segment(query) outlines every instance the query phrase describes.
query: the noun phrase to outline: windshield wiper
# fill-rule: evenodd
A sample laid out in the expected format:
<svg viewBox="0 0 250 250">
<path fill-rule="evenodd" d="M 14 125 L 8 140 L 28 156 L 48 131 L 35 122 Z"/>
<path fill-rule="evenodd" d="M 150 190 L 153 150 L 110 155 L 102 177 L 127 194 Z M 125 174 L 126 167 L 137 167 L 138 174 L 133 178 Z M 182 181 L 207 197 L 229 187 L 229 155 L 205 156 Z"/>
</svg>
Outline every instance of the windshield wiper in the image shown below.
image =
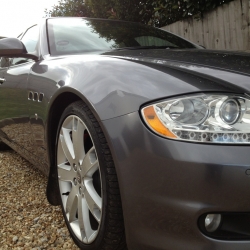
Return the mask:
<svg viewBox="0 0 250 250">
<path fill-rule="evenodd" d="M 136 46 L 134 47 L 127 47 L 117 48 L 114 50 L 136 50 L 151 49 L 179 49 L 179 47 L 171 46 Z"/>
</svg>

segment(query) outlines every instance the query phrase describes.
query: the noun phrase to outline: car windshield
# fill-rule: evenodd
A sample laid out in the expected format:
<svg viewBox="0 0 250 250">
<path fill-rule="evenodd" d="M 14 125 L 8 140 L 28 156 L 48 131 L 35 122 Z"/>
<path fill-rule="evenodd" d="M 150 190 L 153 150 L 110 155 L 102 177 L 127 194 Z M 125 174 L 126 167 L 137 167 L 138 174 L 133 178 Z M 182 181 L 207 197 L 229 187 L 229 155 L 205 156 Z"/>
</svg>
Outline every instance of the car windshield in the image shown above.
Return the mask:
<svg viewBox="0 0 250 250">
<path fill-rule="evenodd" d="M 196 46 L 189 42 L 179 37 L 165 31 L 145 25 L 121 21 L 93 19 L 69 18 L 52 19 L 54 18 L 48 20 L 48 28 L 50 52 L 53 55 L 75 54 L 96 51 L 104 51 L 118 49 L 145 49 L 150 48 L 157 49 L 161 48 L 168 49 L 196 48 Z"/>
</svg>

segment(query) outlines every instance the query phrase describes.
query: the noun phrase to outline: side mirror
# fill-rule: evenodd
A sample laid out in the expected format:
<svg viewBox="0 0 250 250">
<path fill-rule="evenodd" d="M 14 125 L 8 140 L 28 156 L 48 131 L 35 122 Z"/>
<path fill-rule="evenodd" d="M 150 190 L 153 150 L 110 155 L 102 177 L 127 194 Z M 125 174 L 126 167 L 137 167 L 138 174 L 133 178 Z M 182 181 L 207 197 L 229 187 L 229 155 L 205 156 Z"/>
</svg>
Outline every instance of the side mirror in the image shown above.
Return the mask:
<svg viewBox="0 0 250 250">
<path fill-rule="evenodd" d="M 0 57 L 10 57 L 8 58 L 17 57 L 30 58 L 36 60 L 39 58 L 35 55 L 27 52 L 27 51 L 24 45 L 19 39 L 15 38 L 5 38 L 0 40 Z"/>
</svg>

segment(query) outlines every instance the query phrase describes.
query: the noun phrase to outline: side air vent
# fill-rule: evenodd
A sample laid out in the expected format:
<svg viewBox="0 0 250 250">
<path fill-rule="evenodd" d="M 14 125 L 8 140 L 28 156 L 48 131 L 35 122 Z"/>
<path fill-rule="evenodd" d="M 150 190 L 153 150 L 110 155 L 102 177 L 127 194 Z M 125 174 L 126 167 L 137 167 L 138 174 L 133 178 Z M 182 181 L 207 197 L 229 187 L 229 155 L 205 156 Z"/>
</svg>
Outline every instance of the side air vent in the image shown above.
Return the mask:
<svg viewBox="0 0 250 250">
<path fill-rule="evenodd" d="M 38 93 L 36 92 L 34 92 L 34 95 L 33 100 L 36 101 L 38 100 Z"/>
<path fill-rule="evenodd" d="M 44 95 L 45 94 L 41 93 L 39 95 L 38 102 L 42 102 Z"/>
<path fill-rule="evenodd" d="M 30 91 L 28 94 L 28 100 L 33 100 L 33 92 Z"/>
</svg>

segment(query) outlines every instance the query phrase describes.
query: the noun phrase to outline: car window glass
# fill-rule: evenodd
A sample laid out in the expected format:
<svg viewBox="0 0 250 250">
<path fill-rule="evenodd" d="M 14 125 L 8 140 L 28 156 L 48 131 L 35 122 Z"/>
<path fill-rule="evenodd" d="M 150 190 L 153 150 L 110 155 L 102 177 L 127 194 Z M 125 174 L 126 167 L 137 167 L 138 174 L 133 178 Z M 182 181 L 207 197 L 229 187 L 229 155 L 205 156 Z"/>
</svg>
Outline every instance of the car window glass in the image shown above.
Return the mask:
<svg viewBox="0 0 250 250">
<path fill-rule="evenodd" d="M 1 59 L 0 57 L 0 68 L 4 68 L 9 67 L 10 63 L 10 59 L 6 57 L 2 57 Z"/>
<path fill-rule="evenodd" d="M 139 36 L 141 37 L 136 37 L 135 39 L 140 45 L 141 46 L 164 46 L 179 47 L 167 40 L 162 39 L 157 37 L 147 36 Z"/>
<path fill-rule="evenodd" d="M 38 41 L 38 26 L 36 26 L 38 25 L 34 26 L 27 30 L 27 32 L 26 32 L 21 40 L 25 46 L 27 51 L 30 53 L 35 51 L 36 49 L 36 48 Z"/>
<path fill-rule="evenodd" d="M 96 51 L 103 51 L 115 49 L 119 49 L 125 47 L 156 46 L 168 46 L 172 48 L 184 49 L 185 48 L 196 48 L 193 44 L 183 39 L 168 32 L 145 25 L 132 23 L 128 22 L 107 20 L 106 21 L 95 19 L 70 19 L 62 18 L 60 19 L 48 19 L 48 27 L 50 51 L 51 55 L 73 54 Z"/>
<path fill-rule="evenodd" d="M 26 32 L 21 40 L 25 46 L 28 53 L 31 53 L 35 51 L 38 43 L 38 39 L 39 31 L 38 26 L 36 25 L 27 30 Z M 33 60 L 25 58 L 13 58 L 11 62 L 11 66 L 16 65 L 22 64 Z"/>
<path fill-rule="evenodd" d="M 33 61 L 31 59 L 25 58 L 13 58 L 11 62 L 11 66 L 16 65 L 17 65 L 29 62 L 29 61 Z"/>
</svg>

